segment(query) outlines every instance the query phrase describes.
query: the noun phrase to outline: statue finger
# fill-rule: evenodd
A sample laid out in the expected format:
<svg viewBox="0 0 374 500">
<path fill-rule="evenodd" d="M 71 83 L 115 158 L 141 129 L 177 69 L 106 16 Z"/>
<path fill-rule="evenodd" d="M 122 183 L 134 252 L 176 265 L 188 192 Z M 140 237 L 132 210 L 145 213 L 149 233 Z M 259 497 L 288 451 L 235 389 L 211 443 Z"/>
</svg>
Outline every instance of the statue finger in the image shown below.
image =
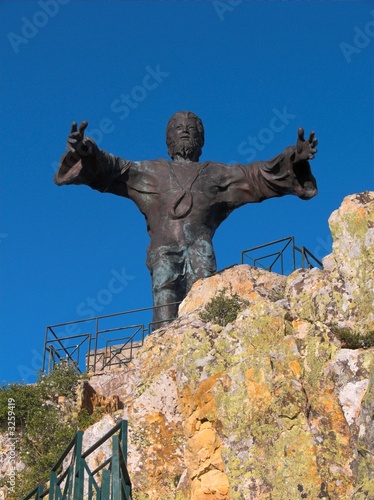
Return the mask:
<svg viewBox="0 0 374 500">
<path fill-rule="evenodd" d="M 297 148 L 297 152 L 300 153 L 302 152 L 302 143 L 305 141 L 304 136 L 304 130 L 301 126 L 299 129 L 298 127 L 298 133 Z"/>
<path fill-rule="evenodd" d="M 309 137 L 309 139 L 308 139 L 311 144 L 312 144 L 315 136 L 315 132 L 313 131 L 311 131 Z"/>
<path fill-rule="evenodd" d="M 314 148 L 310 150 L 309 157 L 311 159 L 313 159 L 318 150 L 315 148 Z"/>
<path fill-rule="evenodd" d="M 75 122 L 73 122 L 71 128 L 70 134 L 71 134 L 77 131 L 77 123 Z"/>
<path fill-rule="evenodd" d="M 304 138 L 304 129 L 301 127 L 299 127 L 298 130 L 298 140 L 302 141 L 306 140 Z"/>
<path fill-rule="evenodd" d="M 88 122 L 87 121 L 83 121 L 83 123 L 82 121 L 79 128 L 79 132 L 83 135 L 84 135 L 84 132 L 88 125 Z"/>
</svg>

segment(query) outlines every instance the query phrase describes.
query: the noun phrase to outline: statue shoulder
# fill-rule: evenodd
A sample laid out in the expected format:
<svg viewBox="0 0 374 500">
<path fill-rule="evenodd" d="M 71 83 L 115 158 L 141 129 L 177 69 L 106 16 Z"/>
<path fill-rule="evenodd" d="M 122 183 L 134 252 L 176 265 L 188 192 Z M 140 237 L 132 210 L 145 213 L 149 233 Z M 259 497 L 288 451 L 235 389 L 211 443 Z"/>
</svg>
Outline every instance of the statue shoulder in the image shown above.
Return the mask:
<svg viewBox="0 0 374 500">
<path fill-rule="evenodd" d="M 219 172 L 222 174 L 226 173 L 228 174 L 233 171 L 233 169 L 234 165 L 220 162 L 210 161 L 208 161 L 201 164 L 202 166 L 203 164 L 203 169 L 208 172 L 214 172 L 218 173 Z"/>
<path fill-rule="evenodd" d="M 169 163 L 166 159 L 160 158 L 158 159 L 145 160 L 134 162 L 132 163 L 136 164 L 136 168 L 140 170 L 152 172 L 160 168 L 167 167 L 168 167 Z"/>
<path fill-rule="evenodd" d="M 128 171 L 130 175 L 145 174 L 152 174 L 158 171 L 168 164 L 167 160 L 161 159 L 156 159 L 154 160 L 141 160 L 137 161 L 131 160 L 132 161 L 126 160 L 120 160 L 120 166 L 123 173 Z"/>
</svg>

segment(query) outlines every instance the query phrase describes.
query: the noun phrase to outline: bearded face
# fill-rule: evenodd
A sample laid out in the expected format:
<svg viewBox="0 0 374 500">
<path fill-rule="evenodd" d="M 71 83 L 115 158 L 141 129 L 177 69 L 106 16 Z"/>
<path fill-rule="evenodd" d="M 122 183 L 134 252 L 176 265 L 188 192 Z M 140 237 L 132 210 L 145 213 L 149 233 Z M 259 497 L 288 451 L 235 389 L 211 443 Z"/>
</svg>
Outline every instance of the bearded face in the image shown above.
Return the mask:
<svg viewBox="0 0 374 500">
<path fill-rule="evenodd" d="M 201 154 L 204 141 L 204 129 L 201 121 L 197 116 L 190 112 L 180 112 L 173 115 L 169 121 L 166 132 L 167 134 L 166 141 L 168 148 L 168 154 L 173 159 L 180 157 L 184 159 L 197 162 Z"/>
<path fill-rule="evenodd" d="M 173 159 L 178 156 L 191 161 L 198 161 L 202 151 L 201 145 L 201 141 L 191 138 L 187 139 L 178 139 L 178 138 L 169 142 L 168 154 Z"/>
</svg>

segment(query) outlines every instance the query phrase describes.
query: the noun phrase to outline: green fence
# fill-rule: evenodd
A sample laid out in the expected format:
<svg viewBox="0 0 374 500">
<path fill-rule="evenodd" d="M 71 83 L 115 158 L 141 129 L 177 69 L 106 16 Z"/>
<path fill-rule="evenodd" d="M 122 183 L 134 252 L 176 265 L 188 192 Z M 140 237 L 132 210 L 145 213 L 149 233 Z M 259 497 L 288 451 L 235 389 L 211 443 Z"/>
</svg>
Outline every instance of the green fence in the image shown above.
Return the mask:
<svg viewBox="0 0 374 500">
<path fill-rule="evenodd" d="M 79 430 L 51 470 L 50 475 L 49 488 L 44 489 L 39 485 L 22 500 L 40 500 L 44 499 L 53 500 L 131 500 L 131 484 L 126 464 L 127 458 L 127 421 L 122 420 L 116 426 L 82 454 L 82 444 L 83 432 Z M 87 463 L 87 458 L 100 446 L 111 438 L 112 442 L 112 455 L 92 472 Z"/>
<path fill-rule="evenodd" d="M 295 243 L 294 237 L 290 236 L 264 244 L 242 251 L 241 258 L 241 263 L 245 264 L 247 258 L 252 266 L 264 269 L 271 272 L 276 272 L 283 275 L 287 275 L 300 268 L 304 269 L 306 268 L 310 269 L 314 267 L 322 268 L 322 262 L 309 251 L 306 247 L 302 246 L 298 247 Z"/>
</svg>

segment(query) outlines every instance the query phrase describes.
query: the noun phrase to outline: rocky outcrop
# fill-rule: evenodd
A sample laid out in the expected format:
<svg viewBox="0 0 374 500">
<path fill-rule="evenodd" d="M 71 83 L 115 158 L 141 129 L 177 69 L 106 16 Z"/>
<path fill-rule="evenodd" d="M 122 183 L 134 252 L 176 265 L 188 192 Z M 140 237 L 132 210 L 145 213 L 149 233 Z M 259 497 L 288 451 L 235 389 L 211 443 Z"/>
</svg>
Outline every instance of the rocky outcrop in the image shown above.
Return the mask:
<svg viewBox="0 0 374 500">
<path fill-rule="evenodd" d="M 107 397 L 96 392 L 86 379 L 77 384 L 76 393 L 77 398 L 76 407 L 79 413 L 82 410 L 86 410 L 89 415 L 95 412 L 108 413 L 114 413 L 122 406 L 120 402 L 118 394 L 109 394 Z"/>
<path fill-rule="evenodd" d="M 122 418 L 129 420 L 128 466 L 133 485 L 133 500 L 297 500 L 301 499 L 374 500 L 374 335 L 374 193 L 365 192 L 347 197 L 329 221 L 333 238 L 333 252 L 323 260 L 323 269 L 298 270 L 287 277 L 246 266 L 236 266 L 196 283 L 183 303 L 177 320 L 148 336 L 133 362 L 126 369 L 101 373 L 82 383 L 77 399 L 78 410 L 110 412 L 85 431 L 83 445 L 86 450 Z M 214 319 L 202 321 L 200 314 L 219 293 L 241 298 L 242 308 L 235 320 L 222 327 Z M 97 467 L 111 452 L 109 444 L 92 457 L 92 468 Z"/>
<path fill-rule="evenodd" d="M 374 276 L 373 272 L 374 264 L 374 195 L 368 191 L 345 198 L 340 208 L 331 215 L 329 223 L 333 239 L 333 253 L 323 259 L 323 271 L 314 270 L 310 272 L 301 270 L 291 275 L 287 285 L 290 308 L 296 311 L 298 315 L 312 321 L 320 321 L 336 330 L 340 334 L 360 337 L 364 341 L 366 337 L 373 340 L 374 324 Z"/>
<path fill-rule="evenodd" d="M 373 264 L 374 256 L 374 192 L 348 196 L 329 220 L 334 242 L 332 254 L 325 258 L 323 269 L 299 270 L 286 277 L 245 266 L 238 266 L 196 283 L 180 308 L 179 319 L 149 336 L 130 369 L 124 373 L 95 375 L 89 382 L 99 394 L 117 393 L 125 408 L 119 417 L 128 419 L 130 428 L 129 467 L 133 483 L 135 500 L 189 499 L 193 500 L 260 499 L 284 500 L 309 499 L 374 499 L 374 350 L 373 346 L 374 316 Z M 245 299 L 247 304 L 235 321 L 224 327 L 202 321 L 199 313 L 216 294 L 224 289 Z"/>
</svg>

